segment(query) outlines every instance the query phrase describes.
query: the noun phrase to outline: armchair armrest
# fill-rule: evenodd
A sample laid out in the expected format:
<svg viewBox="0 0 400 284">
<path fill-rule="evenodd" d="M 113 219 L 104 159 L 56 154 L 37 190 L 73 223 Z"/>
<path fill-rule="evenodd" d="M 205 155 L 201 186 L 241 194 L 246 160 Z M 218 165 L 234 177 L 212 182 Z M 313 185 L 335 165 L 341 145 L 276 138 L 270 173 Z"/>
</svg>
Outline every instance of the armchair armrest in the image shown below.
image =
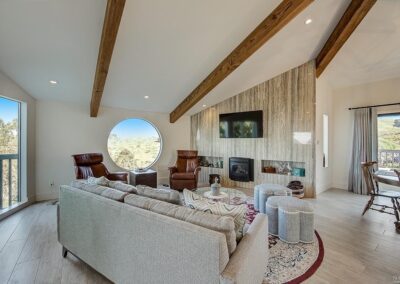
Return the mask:
<svg viewBox="0 0 400 284">
<path fill-rule="evenodd" d="M 268 259 L 268 243 L 267 239 L 268 231 L 268 217 L 264 214 L 260 214 L 257 215 L 246 234 L 245 234 L 232 255 L 227 265 L 221 275 L 221 283 L 228 284 L 262 283 L 264 277 L 265 269 Z"/>
<path fill-rule="evenodd" d="M 179 170 L 177 168 L 176 166 L 170 166 L 172 167 L 168 167 L 169 172 L 170 170 L 170 175 L 171 175 Z"/>
<path fill-rule="evenodd" d="M 196 167 L 194 171 L 194 175 L 195 173 L 196 177 L 201 170 L 201 167 Z"/>
<path fill-rule="evenodd" d="M 118 181 L 122 181 L 126 183 L 128 182 L 128 173 L 126 172 L 118 172 L 116 173 L 109 173 L 107 176 L 107 177 L 109 180 Z"/>
</svg>

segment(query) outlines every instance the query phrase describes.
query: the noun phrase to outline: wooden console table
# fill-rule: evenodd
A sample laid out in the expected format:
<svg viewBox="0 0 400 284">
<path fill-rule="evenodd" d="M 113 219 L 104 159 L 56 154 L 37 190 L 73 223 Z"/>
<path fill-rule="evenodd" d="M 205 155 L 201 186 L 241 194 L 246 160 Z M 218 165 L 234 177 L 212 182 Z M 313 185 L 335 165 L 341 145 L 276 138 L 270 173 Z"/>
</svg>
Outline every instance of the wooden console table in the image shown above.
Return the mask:
<svg viewBox="0 0 400 284">
<path fill-rule="evenodd" d="M 131 171 L 129 174 L 129 183 L 132 185 L 144 185 L 149 186 L 155 188 L 157 188 L 157 172 L 153 170 L 149 169 L 148 170 L 142 171 Z"/>
</svg>

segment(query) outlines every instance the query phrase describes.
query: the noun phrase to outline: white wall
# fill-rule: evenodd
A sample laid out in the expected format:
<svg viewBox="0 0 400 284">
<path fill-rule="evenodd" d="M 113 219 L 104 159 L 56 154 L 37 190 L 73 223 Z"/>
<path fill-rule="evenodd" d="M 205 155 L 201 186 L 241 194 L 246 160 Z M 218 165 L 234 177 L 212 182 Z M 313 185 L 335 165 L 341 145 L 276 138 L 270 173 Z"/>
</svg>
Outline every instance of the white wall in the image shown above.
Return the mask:
<svg viewBox="0 0 400 284">
<path fill-rule="evenodd" d="M 391 103 L 396 103 L 400 102 L 400 78 L 393 79 L 355 86 L 336 90 L 334 90 L 333 99 L 334 124 L 333 139 L 333 154 L 334 156 L 332 160 L 333 164 L 332 180 L 333 182 L 332 186 L 336 188 L 347 189 L 348 181 L 348 172 L 350 164 L 350 159 L 352 144 L 353 127 L 352 112 L 347 109 L 350 107 L 355 107 Z M 391 109 L 399 111 L 399 106 Z"/>
<path fill-rule="evenodd" d="M 188 116 L 184 116 L 173 124 L 169 124 L 169 114 L 143 113 L 124 109 L 108 108 L 101 108 L 98 118 L 89 118 L 89 106 L 46 101 L 37 101 L 37 118 L 36 122 L 37 132 L 37 145 L 36 150 L 37 156 L 36 165 L 37 171 L 36 196 L 38 200 L 57 198 L 58 194 L 58 189 L 61 184 L 69 184 L 74 177 L 72 154 L 90 152 L 99 152 L 103 153 L 106 165 L 110 171 L 122 171 L 111 160 L 107 151 L 107 142 L 110 131 L 118 122 L 127 118 L 138 117 L 147 119 L 155 125 L 160 130 L 163 140 L 163 151 L 159 160 L 155 165 L 158 175 L 159 183 L 168 182 L 168 166 L 174 165 L 177 149 L 190 149 L 190 120 Z M 50 182 L 55 182 L 54 188 L 50 186 Z"/>
<path fill-rule="evenodd" d="M 12 80 L 2 73 L 0 71 L 0 96 L 13 99 L 25 103 L 27 111 L 27 116 L 20 118 L 27 123 L 26 143 L 22 143 L 21 147 L 26 148 L 26 156 L 20 157 L 26 162 L 22 163 L 21 175 L 24 176 L 26 172 L 26 179 L 21 179 L 21 187 L 22 195 L 26 194 L 28 201 L 35 201 L 35 130 L 35 99 L 21 88 Z M 21 152 L 23 156 L 25 151 Z"/>
<path fill-rule="evenodd" d="M 334 158 L 332 155 L 333 121 L 333 114 L 332 99 L 333 91 L 327 80 L 322 76 L 316 80 L 316 147 L 315 151 L 316 165 L 316 174 L 315 183 L 316 191 L 317 195 L 322 192 L 332 187 L 332 162 Z M 329 138 L 328 167 L 323 167 L 323 114 L 328 115 L 329 127 L 328 125 Z"/>
</svg>

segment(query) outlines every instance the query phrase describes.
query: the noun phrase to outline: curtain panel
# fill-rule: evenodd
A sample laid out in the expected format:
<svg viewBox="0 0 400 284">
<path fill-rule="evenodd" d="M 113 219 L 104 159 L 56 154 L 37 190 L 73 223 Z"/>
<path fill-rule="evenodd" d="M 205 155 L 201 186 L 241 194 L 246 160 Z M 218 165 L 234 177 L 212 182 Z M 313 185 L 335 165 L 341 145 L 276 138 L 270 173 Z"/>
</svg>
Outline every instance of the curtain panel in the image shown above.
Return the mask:
<svg viewBox="0 0 400 284">
<path fill-rule="evenodd" d="M 376 108 L 365 108 L 353 110 L 354 114 L 353 135 L 353 143 L 349 173 L 348 190 L 358 194 L 369 194 L 362 174 L 361 162 L 376 161 L 378 156 L 377 118 L 377 112 Z"/>
</svg>

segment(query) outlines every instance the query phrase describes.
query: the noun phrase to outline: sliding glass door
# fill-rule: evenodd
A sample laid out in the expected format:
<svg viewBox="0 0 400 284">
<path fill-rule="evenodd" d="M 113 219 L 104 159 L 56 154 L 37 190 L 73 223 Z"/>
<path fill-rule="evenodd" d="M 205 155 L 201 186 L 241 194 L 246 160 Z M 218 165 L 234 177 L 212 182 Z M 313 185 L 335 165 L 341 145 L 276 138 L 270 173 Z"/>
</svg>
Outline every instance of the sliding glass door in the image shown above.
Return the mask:
<svg viewBox="0 0 400 284">
<path fill-rule="evenodd" d="M 8 208 L 20 202 L 21 198 L 20 174 L 21 170 L 20 162 L 21 128 L 20 118 L 21 116 L 21 103 L 10 99 L 5 98 L 0 96 L 0 210 Z"/>
</svg>

